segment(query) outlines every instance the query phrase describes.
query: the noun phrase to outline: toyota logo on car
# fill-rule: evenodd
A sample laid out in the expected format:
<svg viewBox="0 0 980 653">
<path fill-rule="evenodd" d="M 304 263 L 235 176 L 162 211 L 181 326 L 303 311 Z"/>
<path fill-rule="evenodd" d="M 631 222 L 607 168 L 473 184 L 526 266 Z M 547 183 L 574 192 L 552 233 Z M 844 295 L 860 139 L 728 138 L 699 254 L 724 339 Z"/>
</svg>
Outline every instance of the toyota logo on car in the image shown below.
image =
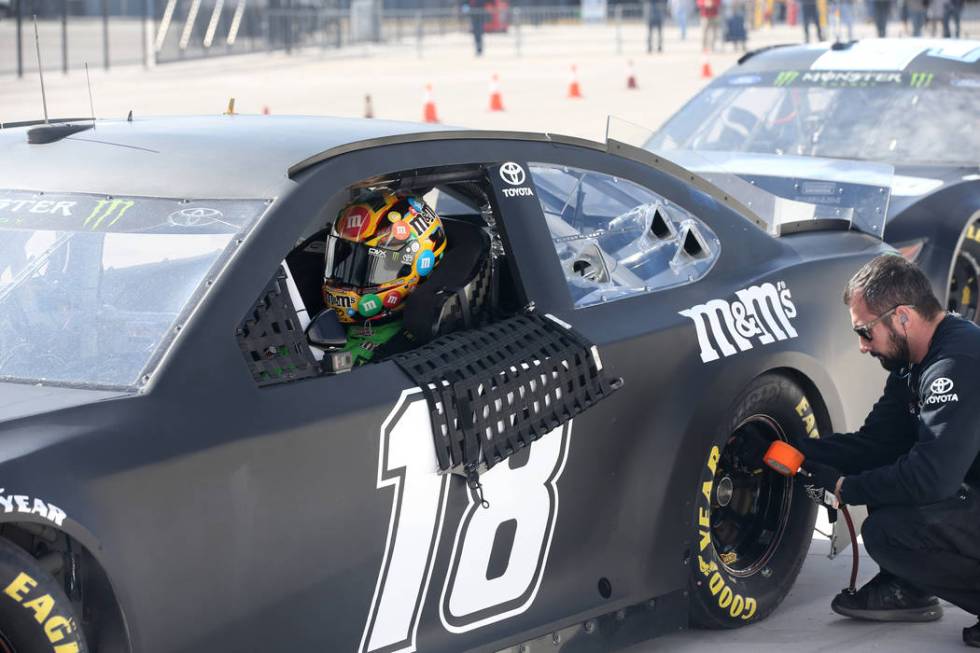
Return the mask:
<svg viewBox="0 0 980 653">
<path fill-rule="evenodd" d="M 530 187 L 521 185 L 526 182 L 526 173 L 522 166 L 514 162 L 507 162 L 501 165 L 499 173 L 502 180 L 512 186 L 520 186 L 517 188 L 505 188 L 501 190 L 505 197 L 533 197 L 534 194 Z"/>
</svg>

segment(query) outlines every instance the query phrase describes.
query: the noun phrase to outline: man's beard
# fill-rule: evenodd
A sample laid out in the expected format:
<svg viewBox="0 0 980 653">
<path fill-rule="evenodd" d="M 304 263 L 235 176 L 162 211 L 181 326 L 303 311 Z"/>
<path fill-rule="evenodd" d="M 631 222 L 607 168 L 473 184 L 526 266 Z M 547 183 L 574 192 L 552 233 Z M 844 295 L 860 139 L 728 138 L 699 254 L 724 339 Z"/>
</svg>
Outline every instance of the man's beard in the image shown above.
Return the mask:
<svg viewBox="0 0 980 653">
<path fill-rule="evenodd" d="M 911 356 L 909 347 L 907 337 L 899 335 L 889 323 L 888 325 L 890 341 L 894 347 L 894 353 L 888 356 L 881 354 L 873 354 L 884 369 L 890 372 L 897 371 L 909 365 L 911 361 Z"/>
</svg>

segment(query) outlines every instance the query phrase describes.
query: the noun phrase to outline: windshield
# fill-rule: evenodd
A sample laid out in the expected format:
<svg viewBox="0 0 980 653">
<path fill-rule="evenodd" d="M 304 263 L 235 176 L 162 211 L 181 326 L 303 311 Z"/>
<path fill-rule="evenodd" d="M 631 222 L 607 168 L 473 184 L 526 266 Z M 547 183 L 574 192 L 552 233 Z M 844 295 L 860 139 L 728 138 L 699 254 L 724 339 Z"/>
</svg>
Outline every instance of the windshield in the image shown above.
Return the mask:
<svg viewBox="0 0 980 653">
<path fill-rule="evenodd" d="M 111 198 L 88 195 L 58 195 L 0 190 L 0 378 L 93 387 L 134 387 L 152 369 L 200 296 L 203 283 L 218 272 L 234 239 L 241 238 L 268 204 L 264 201 L 193 201 L 151 198 Z"/>
<path fill-rule="evenodd" d="M 724 76 L 701 93 L 669 120 L 645 147 L 657 151 L 673 150 L 720 151 L 798 155 L 871 160 L 896 163 L 976 164 L 980 147 L 980 130 L 976 129 L 977 104 L 980 99 L 980 75 L 934 73 L 800 70 Z"/>
</svg>

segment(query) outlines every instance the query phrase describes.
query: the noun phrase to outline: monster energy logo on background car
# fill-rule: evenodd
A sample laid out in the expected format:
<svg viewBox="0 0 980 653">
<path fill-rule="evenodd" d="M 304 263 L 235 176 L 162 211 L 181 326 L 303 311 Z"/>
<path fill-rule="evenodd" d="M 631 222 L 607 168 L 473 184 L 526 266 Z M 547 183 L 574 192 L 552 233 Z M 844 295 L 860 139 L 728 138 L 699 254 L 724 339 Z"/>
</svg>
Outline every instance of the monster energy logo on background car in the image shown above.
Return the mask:
<svg viewBox="0 0 980 653">
<path fill-rule="evenodd" d="M 774 82 L 774 86 L 786 86 L 792 83 L 799 76 L 799 72 L 795 71 L 783 71 L 778 73 Z"/>
<path fill-rule="evenodd" d="M 722 356 L 727 357 L 753 348 L 753 338 L 761 345 L 794 338 L 799 335 L 789 320 L 797 316 L 797 311 L 786 283 L 781 281 L 774 285 L 770 282 L 736 291 L 737 301 L 715 299 L 679 312 L 694 322 L 701 353 L 701 360 L 706 363 L 720 359 L 716 346 L 720 350 Z"/>
<path fill-rule="evenodd" d="M 99 228 L 106 219 L 112 219 L 104 226 L 111 227 L 123 217 L 127 211 L 135 205 L 135 202 L 131 200 L 115 199 L 100 199 L 83 222 L 83 226 L 95 230 Z"/>
<path fill-rule="evenodd" d="M 928 73 L 916 72 L 910 74 L 909 86 L 919 88 L 927 87 L 930 86 L 935 76 L 933 73 Z"/>
</svg>

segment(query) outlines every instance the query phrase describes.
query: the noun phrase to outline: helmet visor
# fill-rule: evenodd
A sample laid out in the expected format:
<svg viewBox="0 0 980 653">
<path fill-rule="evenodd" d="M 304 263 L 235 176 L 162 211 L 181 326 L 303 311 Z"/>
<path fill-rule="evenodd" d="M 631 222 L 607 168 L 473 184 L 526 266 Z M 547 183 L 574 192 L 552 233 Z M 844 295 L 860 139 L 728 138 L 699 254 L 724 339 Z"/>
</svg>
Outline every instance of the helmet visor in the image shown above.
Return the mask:
<svg viewBox="0 0 980 653">
<path fill-rule="evenodd" d="M 331 235 L 326 239 L 326 252 L 325 281 L 336 285 L 357 288 L 364 288 L 376 286 L 393 281 L 410 273 L 413 256 L 403 245 L 397 249 L 364 245 Z"/>
</svg>

